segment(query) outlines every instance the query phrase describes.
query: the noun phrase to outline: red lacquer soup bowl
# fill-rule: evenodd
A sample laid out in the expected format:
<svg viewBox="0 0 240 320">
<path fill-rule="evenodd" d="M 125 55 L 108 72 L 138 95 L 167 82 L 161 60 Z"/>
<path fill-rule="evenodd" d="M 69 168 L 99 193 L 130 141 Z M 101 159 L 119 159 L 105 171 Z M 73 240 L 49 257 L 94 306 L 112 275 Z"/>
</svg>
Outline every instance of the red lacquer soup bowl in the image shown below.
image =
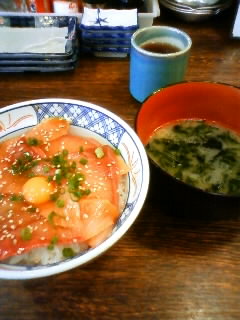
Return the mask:
<svg viewBox="0 0 240 320">
<path fill-rule="evenodd" d="M 136 118 L 135 129 L 143 144 L 147 145 L 151 136 L 156 129 L 170 123 L 176 122 L 180 120 L 204 120 L 211 123 L 216 124 L 240 134 L 240 89 L 226 84 L 205 82 L 183 82 L 174 85 L 168 86 L 156 92 L 145 100 L 138 113 Z M 159 205 L 173 214 L 188 215 L 195 217 L 213 218 L 232 217 L 236 215 L 240 215 L 240 196 L 236 195 L 229 195 L 205 191 L 177 179 L 170 175 L 154 162 L 150 159 L 152 175 L 151 176 L 151 196 L 156 197 L 159 201 Z"/>
</svg>

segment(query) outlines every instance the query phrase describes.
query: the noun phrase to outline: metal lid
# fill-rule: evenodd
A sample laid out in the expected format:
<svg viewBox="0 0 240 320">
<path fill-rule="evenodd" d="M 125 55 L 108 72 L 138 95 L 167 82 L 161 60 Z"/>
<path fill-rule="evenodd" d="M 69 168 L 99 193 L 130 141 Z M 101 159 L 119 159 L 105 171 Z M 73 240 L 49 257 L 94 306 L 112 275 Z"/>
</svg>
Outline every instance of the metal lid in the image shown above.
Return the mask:
<svg viewBox="0 0 240 320">
<path fill-rule="evenodd" d="M 207 13 L 212 14 L 216 14 L 225 9 L 231 6 L 232 2 L 232 0 L 221 0 L 216 2 L 218 3 L 210 5 L 206 5 L 207 1 L 211 1 L 213 2 L 215 0 L 204 0 L 205 4 L 204 6 L 203 0 L 159 0 L 164 6 L 172 10 L 179 11 L 188 11 L 192 13 L 201 14 L 201 13 L 205 14 Z M 199 5 L 197 7 L 197 3 L 198 1 Z"/>
<path fill-rule="evenodd" d="M 189 22 L 193 22 L 207 19 L 220 13 L 231 6 L 233 2 L 232 0 L 226 0 L 228 1 L 222 0 L 218 1 L 216 4 L 205 6 L 200 6 L 198 7 L 189 5 L 189 0 L 159 0 L 159 3 L 174 13 L 180 18 L 184 20 Z M 183 1 L 187 2 L 188 1 L 188 4 L 183 3 L 185 4 L 179 2 L 179 1 Z"/>
</svg>

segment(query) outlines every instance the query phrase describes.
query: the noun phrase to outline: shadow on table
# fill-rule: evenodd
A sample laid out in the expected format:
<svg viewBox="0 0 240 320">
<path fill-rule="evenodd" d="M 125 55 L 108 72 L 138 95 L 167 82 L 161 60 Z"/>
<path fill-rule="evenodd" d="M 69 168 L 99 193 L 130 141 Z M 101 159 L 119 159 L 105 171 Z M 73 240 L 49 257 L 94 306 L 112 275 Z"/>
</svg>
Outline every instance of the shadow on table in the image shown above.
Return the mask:
<svg viewBox="0 0 240 320">
<path fill-rule="evenodd" d="M 194 199 L 180 194 L 176 197 L 172 197 L 171 190 L 166 184 L 160 185 L 157 180 L 158 176 L 155 174 L 151 176 L 151 181 L 147 198 L 141 213 L 134 225 L 131 234 L 135 231 L 134 240 L 140 242 L 142 246 L 158 250 L 161 248 L 166 248 L 171 251 L 180 250 L 182 254 L 189 254 L 196 255 L 202 252 L 207 252 L 214 250 L 218 247 L 220 248 L 232 243 L 235 238 L 239 236 L 240 226 L 240 213 L 237 209 L 235 213 L 228 214 L 225 207 L 220 214 L 209 212 L 207 208 L 198 203 L 198 208 L 195 207 Z M 186 211 L 184 205 L 187 202 L 189 206 Z M 205 212 L 202 212 L 202 207 Z"/>
</svg>

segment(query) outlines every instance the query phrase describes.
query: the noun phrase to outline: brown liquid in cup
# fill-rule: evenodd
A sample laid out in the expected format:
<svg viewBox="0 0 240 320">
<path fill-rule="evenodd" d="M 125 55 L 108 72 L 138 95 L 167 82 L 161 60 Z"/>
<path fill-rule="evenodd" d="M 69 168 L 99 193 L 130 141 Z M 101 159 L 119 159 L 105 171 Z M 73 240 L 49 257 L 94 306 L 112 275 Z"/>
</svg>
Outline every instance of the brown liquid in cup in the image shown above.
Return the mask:
<svg viewBox="0 0 240 320">
<path fill-rule="evenodd" d="M 141 46 L 142 49 L 155 53 L 166 54 L 179 52 L 181 49 L 178 47 L 174 45 L 168 43 L 158 42 L 149 42 L 142 45 Z"/>
</svg>

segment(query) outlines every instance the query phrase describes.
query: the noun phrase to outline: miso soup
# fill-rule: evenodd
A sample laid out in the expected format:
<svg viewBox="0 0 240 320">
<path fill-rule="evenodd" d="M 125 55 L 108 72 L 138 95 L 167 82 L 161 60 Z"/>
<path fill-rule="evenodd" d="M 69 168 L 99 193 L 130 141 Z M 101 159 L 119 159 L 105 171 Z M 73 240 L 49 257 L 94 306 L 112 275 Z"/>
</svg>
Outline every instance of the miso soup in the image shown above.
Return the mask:
<svg viewBox="0 0 240 320">
<path fill-rule="evenodd" d="M 157 129 L 152 136 L 146 148 L 149 157 L 165 171 L 179 180 L 208 192 L 231 195 L 240 195 L 240 135 L 225 128 L 211 124 L 205 121 L 189 120 L 183 120 Z"/>
</svg>

